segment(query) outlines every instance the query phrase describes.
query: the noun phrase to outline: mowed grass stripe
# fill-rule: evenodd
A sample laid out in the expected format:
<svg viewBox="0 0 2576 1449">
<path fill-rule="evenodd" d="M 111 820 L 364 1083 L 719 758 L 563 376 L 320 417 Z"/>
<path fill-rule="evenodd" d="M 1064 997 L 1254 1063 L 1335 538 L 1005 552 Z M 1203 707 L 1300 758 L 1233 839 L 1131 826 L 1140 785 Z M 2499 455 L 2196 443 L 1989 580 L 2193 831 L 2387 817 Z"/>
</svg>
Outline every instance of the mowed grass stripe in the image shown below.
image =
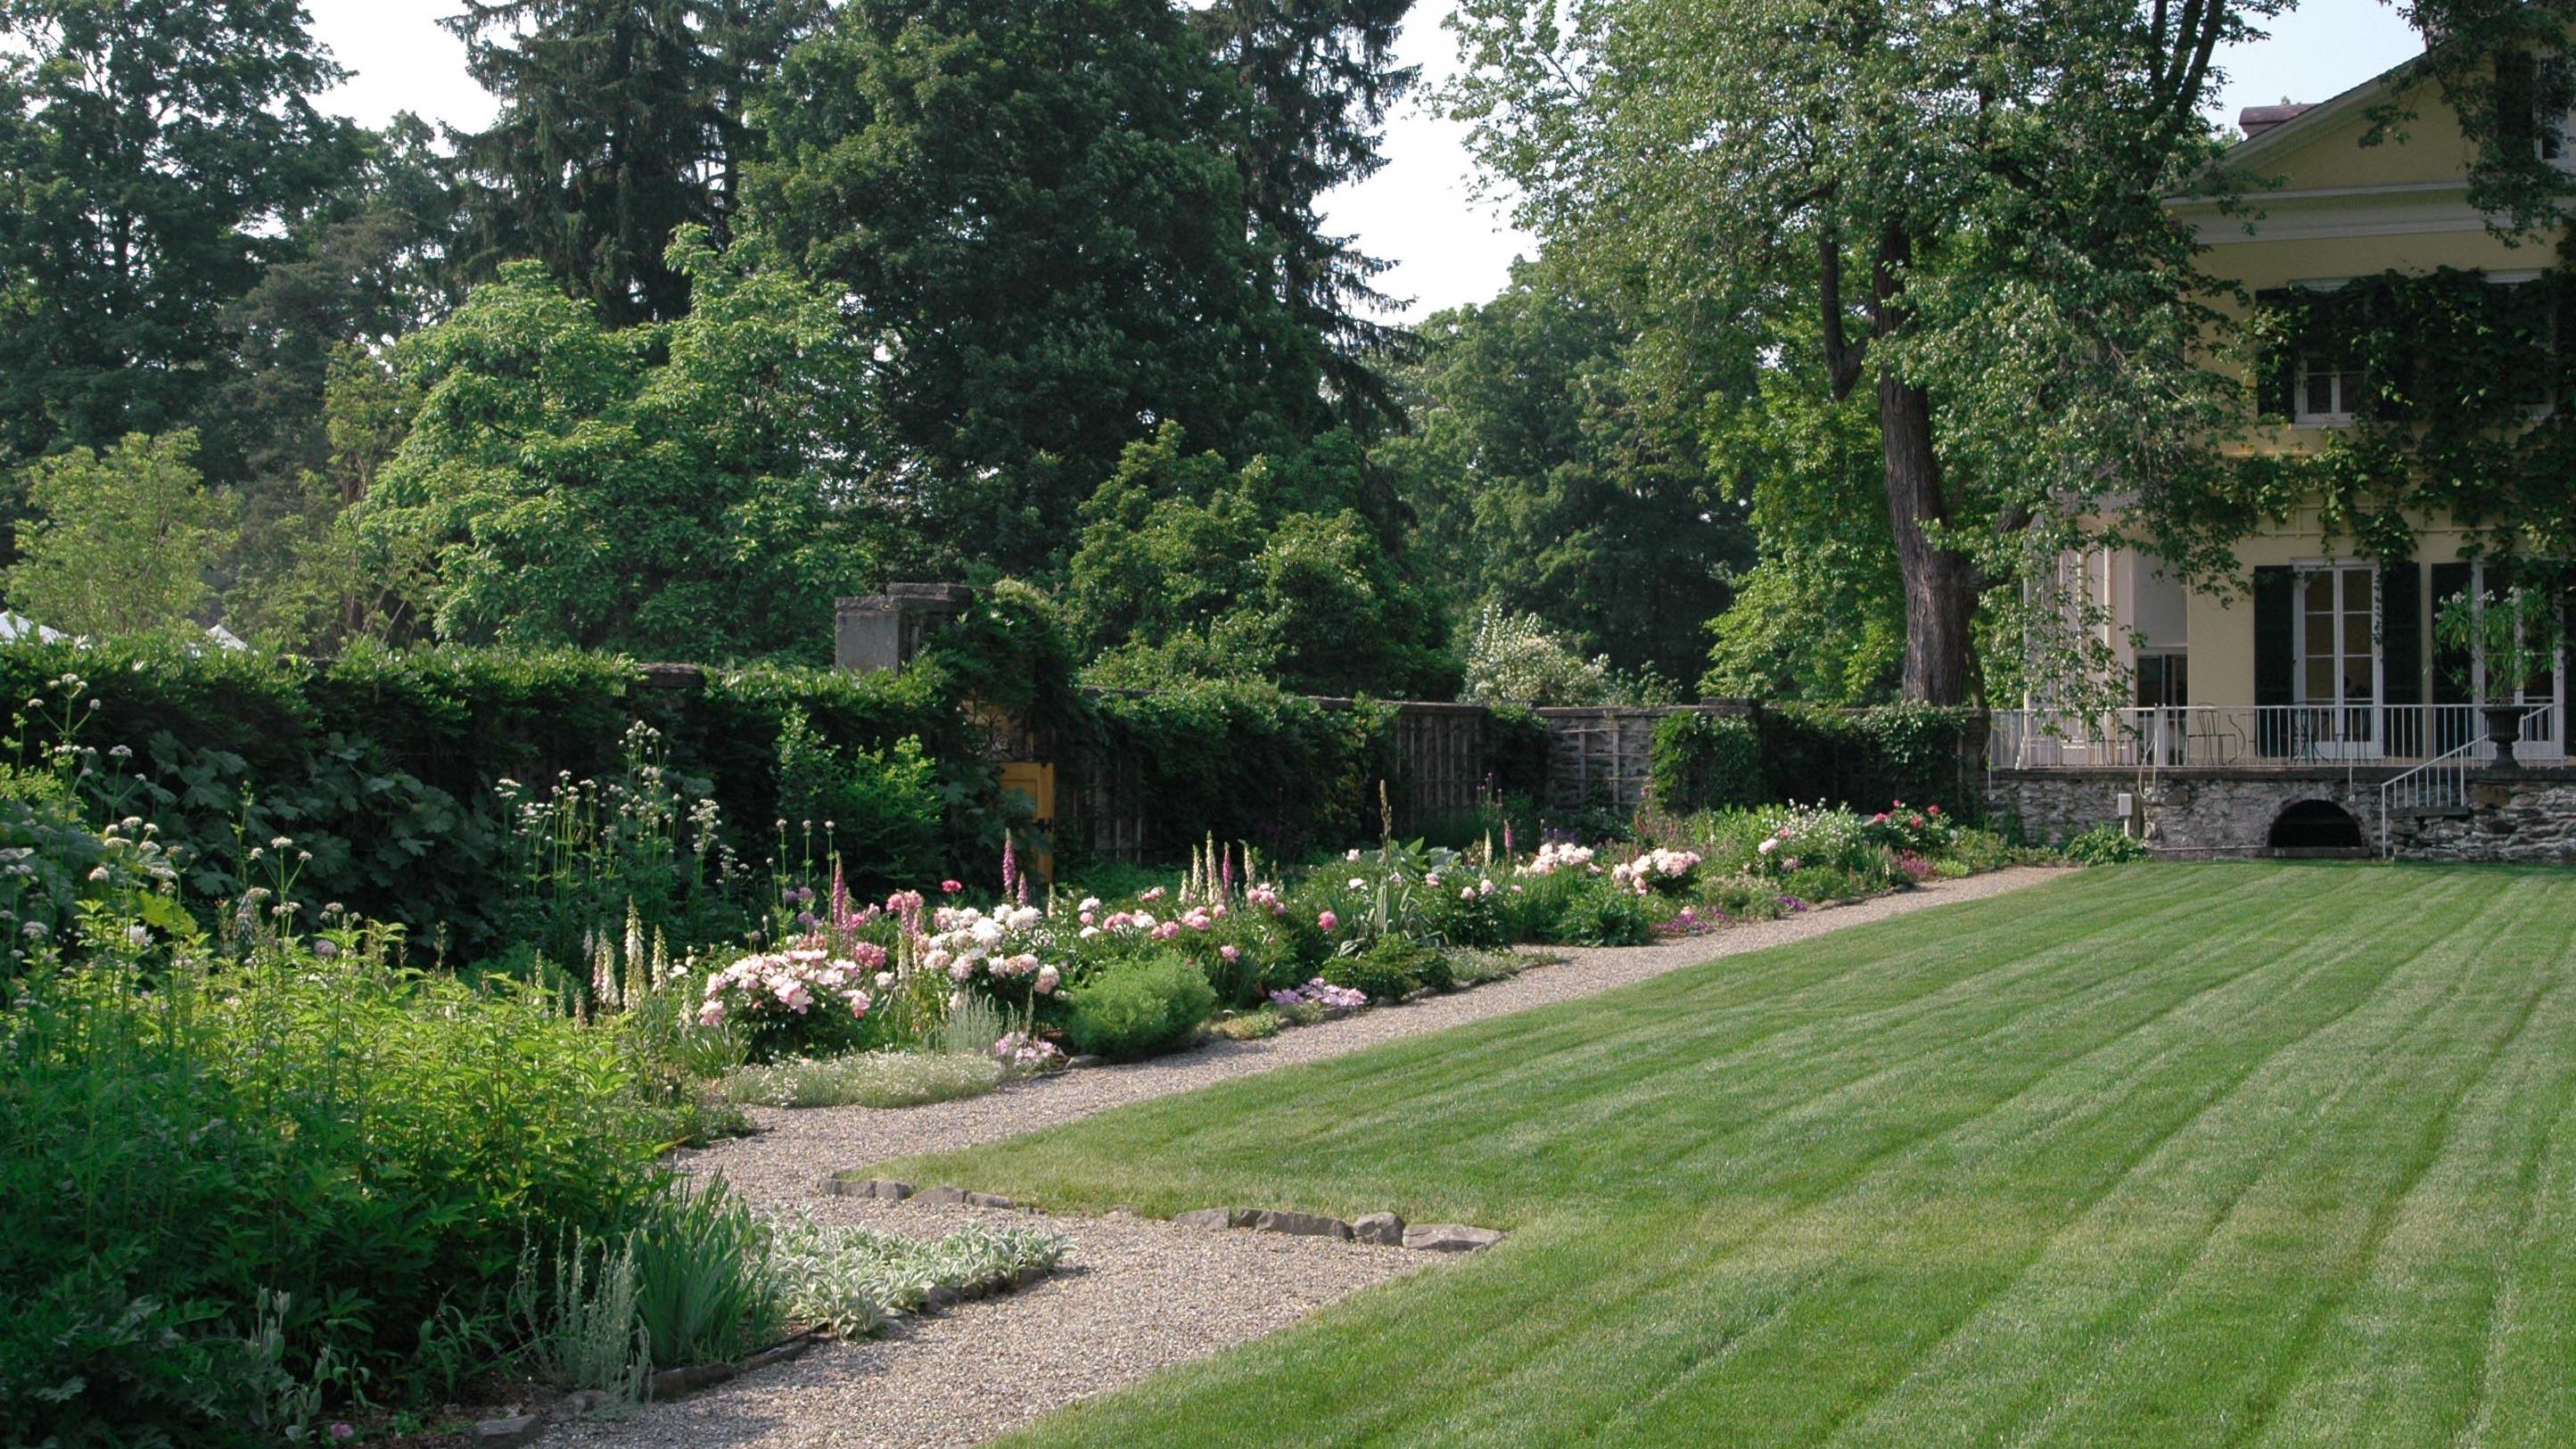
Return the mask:
<svg viewBox="0 0 2576 1449">
<path fill-rule="evenodd" d="M 1955 989 L 1956 969 L 1935 969 L 1965 953 L 2007 970 L 2024 959 L 2018 943 L 1985 944 L 1982 932 L 2027 930 L 2015 923 L 1970 917 L 1957 944 L 1947 948 L 1875 926 L 1852 931 L 1847 949 L 1824 956 L 1763 953 L 1787 962 L 1750 972 L 1774 983 L 1773 994 L 1736 1002 L 1744 989 L 1723 963 L 1596 997 L 1579 1016 L 1545 1010 L 1442 1035 L 1416 1050 L 1393 1050 L 1364 1067 L 1365 1085 L 1351 1094 L 1372 1105 L 1298 1125 L 1291 1140 L 1302 1151 L 1338 1152 L 1360 1160 L 1384 1156 L 1389 1132 L 1444 1139 L 1492 1121 L 1485 1104 L 1495 1095 L 1553 1101 L 1560 1106 L 1544 1120 L 1548 1131 L 1576 1143 L 1594 1138 L 1586 1111 L 1613 1117 L 1633 1115 L 1636 1091 L 1657 1072 L 1672 1073 L 1682 1090 L 1700 1089 L 1693 1065 L 1756 1049 L 1784 1033 L 1842 1018 L 1864 994 L 1892 1012 L 1908 1004 L 1894 993 L 1936 994 Z M 1276 1137 L 1233 1134 L 1219 1119 L 1173 1145 L 1195 1154 L 1269 1154 L 1283 1145 Z M 1265 1095 L 1312 1094 L 1326 1085 L 1273 1075 L 1235 1089 Z M 1541 1146 L 1534 1143 L 1495 1143 L 1497 1152 L 1519 1158 Z M 1532 1174 L 1555 1172 L 1555 1163 L 1528 1161 Z M 2097 928 L 2108 936 L 2123 924 L 2110 920 Z M 1339 1075 L 1329 1063 L 1317 1075 Z"/>
<path fill-rule="evenodd" d="M 2551 1127 L 2532 1186 L 2529 1212 L 2508 1257 L 2480 1378 L 2478 1409 L 2461 1443 L 2515 1449 L 2566 1444 L 2576 1420 L 2576 1334 L 2576 1106 L 2563 1106 Z"/>
<path fill-rule="evenodd" d="M 2390 997 L 2407 970 L 2446 970 L 2427 958 L 2440 946 L 2479 950 L 2501 927 L 2488 915 L 2453 919 L 2451 934 L 2396 958 L 2358 932 L 2342 937 L 2334 950 L 2311 950 L 2281 1004 L 2297 1014 L 2285 1019 L 2267 1002 L 2232 1030 L 2224 1015 L 2243 1004 L 2237 996 L 2212 1003 L 2215 1013 L 2175 1023 L 2181 1034 L 2168 1050 L 2130 1070 L 2153 1094 L 2179 1094 L 2189 1113 L 2164 1115 L 2162 1132 L 2103 1114 L 2106 1156 L 2127 1166 L 2039 1244 L 2010 1284 L 1984 1301 L 1890 1390 L 1833 1437 L 1841 1445 L 1930 1445 L 1993 1442 L 2019 1417 L 2064 1389 L 2067 1377 L 2188 1265 L 2240 1198 L 2309 1128 L 2366 1084 L 2360 1074 L 2316 1075 L 2292 1048 L 2329 1031 L 2363 1033 L 2376 1054 L 2404 1039 L 2430 1007 L 2421 997 Z M 2247 982 L 2257 992 L 2277 984 L 2268 976 Z M 2365 917 L 2351 923 L 2364 928 L 2383 924 Z"/>
<path fill-rule="evenodd" d="M 2485 1362 L 2508 1270 L 2531 1218 L 2540 1167 L 2554 1124 L 2565 1115 L 2576 1080 L 2576 993 L 2568 990 L 2569 951 L 2563 948 L 2536 990 L 2543 993 L 2505 1058 L 2460 1105 L 2439 1155 L 2391 1214 L 2369 1271 L 2314 1341 L 2292 1391 L 2267 1425 L 2261 1442 L 2298 1445 L 2337 1435 L 2345 1443 L 2395 1446 L 2456 1443 L 2477 1423 L 2489 1383 Z"/>
<path fill-rule="evenodd" d="M 2408 1189 L 2427 1163 L 2431 1136 L 2521 1030 L 2532 999 L 2512 968 L 2529 964 L 2529 952 L 2491 948 L 2500 968 L 2481 972 L 2477 960 L 2461 960 L 2453 977 L 2426 981 L 2424 991 L 2441 993 L 2437 1010 L 2392 1050 L 2348 1038 L 2322 1040 L 2311 1049 L 2311 1076 L 2367 1075 L 2373 1090 L 2353 1093 L 2312 1125 L 2300 1150 L 2281 1156 L 2231 1209 L 2196 1261 L 2154 1306 L 2141 1314 L 2038 1432 L 2020 1442 L 2075 1445 L 2151 1442 L 2224 1443 L 2260 1428 L 2280 1390 L 2274 1375 L 2282 1361 L 2300 1352 L 2314 1314 L 2338 1301 L 2345 1284 L 2366 1269 L 2389 1201 Z"/>
<path fill-rule="evenodd" d="M 1056 1132 L 903 1169 L 1061 1204 L 1490 1205 L 1520 1228 L 1500 1249 L 1347 1299 L 1292 1330 L 1056 1416 L 1021 1438 L 1028 1444 L 2073 1444 L 2576 1443 L 2566 1374 L 2576 1313 L 2576 991 L 2565 990 L 2576 878 L 2539 870 L 2156 866 L 2088 877 L 1721 962 L 1618 993 L 1102 1117 Z"/>
<path fill-rule="evenodd" d="M 2359 978 L 2340 1002 L 2296 993 L 2282 976 L 2312 974 L 2319 966 L 2279 956 L 2261 980 L 2226 974 L 2243 992 L 2196 993 L 2197 1013 L 2163 1012 L 2124 1032 L 2125 1018 L 2100 1023 L 2115 1034 L 1943 1133 L 1926 1136 L 1829 1197 L 1673 1288 L 1672 1318 L 1687 1322 L 1694 1306 L 1717 1341 L 1671 1335 L 1666 1351 L 1679 1364 L 1659 1390 L 1622 1406 L 1617 1421 L 1634 1438 L 1674 1432 L 1699 1416 L 1705 1394 L 1782 1395 L 1781 1409 L 1765 1418 L 1785 1442 L 1807 1442 L 1877 1394 L 1915 1354 L 2012 1278 L 2062 1225 L 2120 1179 L 2125 1170 L 2266 1058 L 2369 999 L 2377 983 Z M 2213 1062 L 2187 1079 L 2142 1072 L 2141 1064 L 2196 1036 Z M 1734 1324 L 1708 1312 L 1731 1303 L 1760 1316 Z M 2193 1093 L 2157 1102 L 2154 1088 L 2190 1080 Z M 2018 1071 L 2041 1051 L 1995 1053 Z M 1882 1300 L 1867 1314 L 1853 1312 L 1861 1300 Z M 2239 1031 L 2215 1036 L 2211 1028 L 2233 1021 Z"/>
</svg>

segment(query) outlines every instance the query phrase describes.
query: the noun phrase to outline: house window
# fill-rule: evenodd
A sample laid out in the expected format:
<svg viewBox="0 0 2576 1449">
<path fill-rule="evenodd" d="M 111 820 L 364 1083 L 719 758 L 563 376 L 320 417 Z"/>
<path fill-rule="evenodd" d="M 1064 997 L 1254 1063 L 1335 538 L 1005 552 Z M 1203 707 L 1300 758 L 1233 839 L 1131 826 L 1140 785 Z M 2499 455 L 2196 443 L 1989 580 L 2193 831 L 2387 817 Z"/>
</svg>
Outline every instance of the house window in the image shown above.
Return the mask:
<svg viewBox="0 0 2576 1449">
<path fill-rule="evenodd" d="M 2368 566 L 2325 565 L 2306 570 L 2300 579 L 2294 729 L 2304 747 L 2326 754 L 2375 743 L 2379 724 L 2380 673 L 2377 640 L 2376 570 Z"/>
<path fill-rule="evenodd" d="M 2302 357 L 2297 382 L 2295 422 L 2310 424 L 2342 424 L 2351 422 L 2363 383 L 2363 371 L 2339 358 Z"/>
<path fill-rule="evenodd" d="M 2136 703 L 2141 709 L 2181 708 L 2188 703 L 2187 657 L 2180 652 L 2142 652 L 2137 656 Z"/>
</svg>

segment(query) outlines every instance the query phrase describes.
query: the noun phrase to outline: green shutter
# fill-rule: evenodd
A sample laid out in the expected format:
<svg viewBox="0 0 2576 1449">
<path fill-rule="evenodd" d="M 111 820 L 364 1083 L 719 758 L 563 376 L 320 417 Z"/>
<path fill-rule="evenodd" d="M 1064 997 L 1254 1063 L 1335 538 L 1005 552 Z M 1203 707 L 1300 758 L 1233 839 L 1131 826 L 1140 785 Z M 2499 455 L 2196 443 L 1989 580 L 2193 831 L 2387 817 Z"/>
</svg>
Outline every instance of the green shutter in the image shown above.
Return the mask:
<svg viewBox="0 0 2576 1449">
<path fill-rule="evenodd" d="M 2296 572 L 2288 566 L 2258 566 L 2253 570 L 2254 674 L 2255 703 L 2259 706 L 2286 706 L 2294 703 Z M 2266 714 L 2258 731 L 2257 750 L 2264 755 L 2280 755 L 2288 753 L 2286 718 Z"/>
<path fill-rule="evenodd" d="M 2412 557 L 2383 563 L 2380 572 L 2381 603 L 2380 636 L 2385 713 L 2382 736 L 2394 753 L 2421 754 L 2429 738 L 2421 728 L 2422 711 L 2413 707 L 2424 703 L 2423 650 L 2422 567 Z"/>
<path fill-rule="evenodd" d="M 2437 635 L 2431 654 L 2430 701 L 2437 705 L 2465 705 L 2472 700 L 2471 657 L 2467 651 L 2441 641 Z M 2472 569 L 2468 562 L 2436 563 L 2429 567 L 2430 607 L 2436 618 L 2446 601 L 2470 589 Z M 2446 752 L 2474 738 L 2479 730 L 2466 710 L 2436 711 L 2439 717 L 2434 746 L 2436 752 Z"/>
</svg>

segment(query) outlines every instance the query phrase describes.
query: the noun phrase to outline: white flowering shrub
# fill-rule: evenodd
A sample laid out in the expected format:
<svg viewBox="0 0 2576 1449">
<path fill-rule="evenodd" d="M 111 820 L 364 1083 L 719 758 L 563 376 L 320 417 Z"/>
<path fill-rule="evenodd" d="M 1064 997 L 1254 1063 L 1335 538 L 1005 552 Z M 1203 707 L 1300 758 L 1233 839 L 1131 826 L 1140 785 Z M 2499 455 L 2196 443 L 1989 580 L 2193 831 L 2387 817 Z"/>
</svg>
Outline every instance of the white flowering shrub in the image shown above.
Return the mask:
<svg viewBox="0 0 2576 1449">
<path fill-rule="evenodd" d="M 697 1018 L 701 1026 L 735 1025 L 743 1032 L 755 1060 L 795 1053 L 816 1054 L 855 1045 L 873 1002 L 869 989 L 886 963 L 886 951 L 870 942 L 857 942 L 845 956 L 812 946 L 744 956 L 708 976 Z"/>
<path fill-rule="evenodd" d="M 1465 654 L 1465 699 L 1541 706 L 1594 705 L 1615 702 L 1620 691 L 1606 656 L 1585 659 L 1551 631 L 1537 614 L 1508 614 L 1489 604 L 1482 612 Z"/>
</svg>

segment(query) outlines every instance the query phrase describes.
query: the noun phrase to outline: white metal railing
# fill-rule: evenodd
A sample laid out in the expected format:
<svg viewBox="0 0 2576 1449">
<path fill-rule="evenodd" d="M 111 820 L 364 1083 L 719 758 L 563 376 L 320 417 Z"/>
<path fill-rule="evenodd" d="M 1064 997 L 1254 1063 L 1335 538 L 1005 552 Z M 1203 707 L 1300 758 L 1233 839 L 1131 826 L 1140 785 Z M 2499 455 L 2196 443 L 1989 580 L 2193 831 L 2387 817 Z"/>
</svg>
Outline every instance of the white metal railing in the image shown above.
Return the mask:
<svg viewBox="0 0 2576 1449">
<path fill-rule="evenodd" d="M 1987 762 L 1995 769 L 2262 767 L 2318 765 L 2410 765 L 2458 756 L 2462 767 L 2492 763 L 2494 754 L 2479 707 L 2466 704 L 2401 705 L 2331 704 L 2279 706 L 2194 705 L 2087 712 L 2039 709 L 1995 711 L 1992 719 Z M 2565 738 L 2556 706 L 2539 704 L 2525 716 L 2516 757 L 2521 763 L 2564 763 Z"/>
<path fill-rule="evenodd" d="M 2467 772 L 2484 742 L 2472 740 L 2381 783 L 2379 813 L 2379 849 L 2383 858 L 2391 854 L 2391 817 L 2396 812 L 2465 809 L 2467 802 Z"/>
</svg>

